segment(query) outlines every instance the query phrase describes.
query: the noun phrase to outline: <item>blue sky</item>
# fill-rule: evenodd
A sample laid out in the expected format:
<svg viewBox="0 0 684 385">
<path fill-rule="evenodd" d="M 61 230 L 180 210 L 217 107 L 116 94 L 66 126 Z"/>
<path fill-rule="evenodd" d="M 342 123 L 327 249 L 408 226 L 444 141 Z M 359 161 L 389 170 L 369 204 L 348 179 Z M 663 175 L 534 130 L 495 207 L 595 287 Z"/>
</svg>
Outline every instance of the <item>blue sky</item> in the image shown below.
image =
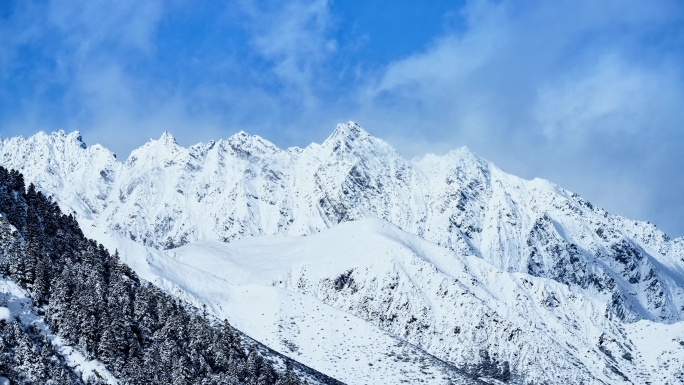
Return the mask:
<svg viewBox="0 0 684 385">
<path fill-rule="evenodd" d="M 168 130 L 184 145 L 230 136 L 241 129 L 267 138 L 282 148 L 323 141 L 340 121 L 356 120 L 374 135 L 385 139 L 408 157 L 448 151 L 464 144 L 505 170 L 527 178 L 542 177 L 575 191 L 612 212 L 654 222 L 673 236 L 684 235 L 684 4 L 680 1 L 581 0 L 571 1 L 321 1 L 156 1 L 0 0 L 0 136 L 6 137 L 60 129 L 81 131 L 87 143 L 101 143 L 125 158 L 132 149 Z"/>
</svg>

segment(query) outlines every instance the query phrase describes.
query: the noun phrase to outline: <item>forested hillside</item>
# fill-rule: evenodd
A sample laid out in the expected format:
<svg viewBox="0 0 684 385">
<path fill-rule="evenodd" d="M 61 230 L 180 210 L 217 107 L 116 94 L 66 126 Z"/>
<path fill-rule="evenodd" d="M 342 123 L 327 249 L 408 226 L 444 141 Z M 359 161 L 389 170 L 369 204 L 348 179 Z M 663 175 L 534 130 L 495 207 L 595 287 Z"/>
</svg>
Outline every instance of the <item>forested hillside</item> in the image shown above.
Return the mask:
<svg viewBox="0 0 684 385">
<path fill-rule="evenodd" d="M 213 322 L 204 312 L 190 307 L 138 278 L 134 272 L 119 261 L 118 253 L 111 254 L 101 245 L 84 237 L 74 216 L 62 214 L 57 204 L 30 185 L 26 188 L 23 176 L 18 172 L 0 167 L 0 273 L 29 292 L 36 308 L 44 317 L 51 330 L 69 344 L 78 347 L 87 359 L 98 359 L 123 384 L 267 384 L 338 383 L 299 364 L 276 355 L 257 343 L 246 338 L 225 322 Z M 18 321 L 0 320 L 2 355 L 0 362 L 0 375 L 8 378 L 12 384 L 47 383 L 66 384 L 79 383 L 77 376 L 68 369 L 40 333 L 20 325 Z M 18 370 L 30 366 L 26 354 L 37 356 L 36 370 Z"/>
</svg>

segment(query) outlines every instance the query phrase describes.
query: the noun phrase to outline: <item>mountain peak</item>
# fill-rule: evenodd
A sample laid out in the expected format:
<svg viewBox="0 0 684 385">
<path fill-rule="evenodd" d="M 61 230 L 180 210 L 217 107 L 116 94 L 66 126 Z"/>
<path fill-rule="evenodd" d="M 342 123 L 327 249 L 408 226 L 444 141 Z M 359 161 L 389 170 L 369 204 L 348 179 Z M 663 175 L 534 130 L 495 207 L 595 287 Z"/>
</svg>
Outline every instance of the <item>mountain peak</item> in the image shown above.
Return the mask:
<svg viewBox="0 0 684 385">
<path fill-rule="evenodd" d="M 137 164 L 140 159 L 144 159 L 151 160 L 152 164 L 164 163 L 167 164 L 172 164 L 177 157 L 182 153 L 187 153 L 187 150 L 178 145 L 173 135 L 165 130 L 157 140 L 151 139 L 142 146 L 132 151 L 127 160 L 126 161 L 126 165 L 131 166 Z"/>
<path fill-rule="evenodd" d="M 71 141 L 75 143 L 84 150 L 87 147 L 85 143 L 82 138 L 81 133 L 78 131 L 74 131 L 66 135 L 66 138 Z M 64 131 L 60 130 L 63 135 Z"/>
<path fill-rule="evenodd" d="M 242 130 L 237 133 L 229 137 L 225 142 L 235 154 L 242 158 L 250 158 L 257 159 L 266 154 L 274 154 L 280 151 L 280 149 L 272 143 L 257 135 L 251 135 Z"/>
<path fill-rule="evenodd" d="M 55 144 L 58 143 L 64 143 L 62 144 L 72 143 L 81 148 L 85 150 L 86 145 L 83 141 L 82 137 L 79 131 L 74 131 L 68 134 L 64 130 L 60 129 L 48 134 L 42 131 L 31 137 L 30 140 L 37 140 L 42 142 Z"/>
<path fill-rule="evenodd" d="M 345 124 L 338 124 L 335 130 L 329 138 L 329 139 L 333 138 L 342 137 L 342 138 L 347 137 L 353 140 L 357 138 L 362 138 L 370 136 L 357 122 L 350 121 Z"/>
<path fill-rule="evenodd" d="M 448 152 L 445 156 L 447 158 L 468 159 L 467 160 L 477 163 L 486 163 L 487 161 L 472 150 L 466 146 L 462 146 Z"/>
<path fill-rule="evenodd" d="M 174 136 L 170 133 L 168 131 L 164 131 L 158 140 L 158 142 L 169 145 L 177 145 L 177 143 Z"/>
<path fill-rule="evenodd" d="M 246 142 L 252 136 L 243 130 L 241 130 L 236 133 L 230 136 L 227 140 L 230 143 L 242 143 Z"/>
<path fill-rule="evenodd" d="M 357 123 L 353 121 L 349 121 L 345 126 L 347 130 L 356 136 L 356 137 L 369 136 L 368 132 L 364 129 Z"/>
<path fill-rule="evenodd" d="M 358 140 L 364 140 L 372 137 L 360 125 L 350 120 L 347 124 L 338 124 L 333 132 L 322 144 L 334 145 L 334 149 L 339 149 L 341 144 L 349 149 L 355 146 L 351 145 Z"/>
<path fill-rule="evenodd" d="M 66 134 L 64 130 L 63 129 L 59 129 L 53 132 L 49 135 L 53 138 L 62 138 L 62 139 L 66 137 Z M 75 131 L 73 132 L 77 132 L 79 131 Z"/>
</svg>

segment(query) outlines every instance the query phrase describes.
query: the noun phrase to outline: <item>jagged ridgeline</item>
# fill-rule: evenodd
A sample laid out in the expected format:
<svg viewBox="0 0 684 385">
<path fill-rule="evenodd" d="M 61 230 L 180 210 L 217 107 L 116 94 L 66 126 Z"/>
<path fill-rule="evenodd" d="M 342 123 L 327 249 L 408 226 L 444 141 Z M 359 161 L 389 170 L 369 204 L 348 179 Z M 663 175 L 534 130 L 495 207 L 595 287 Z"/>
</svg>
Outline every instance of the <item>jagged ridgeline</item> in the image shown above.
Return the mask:
<svg viewBox="0 0 684 385">
<path fill-rule="evenodd" d="M 132 270 L 119 261 L 118 253 L 111 254 L 102 246 L 84 236 L 74 216 L 62 214 L 57 204 L 30 185 L 26 189 L 22 173 L 0 167 L 0 273 L 28 291 L 36 307 L 43 315 L 52 332 L 60 336 L 69 344 L 78 347 L 87 358 L 100 360 L 113 375 L 126 384 L 265 384 L 339 383 L 334 380 L 281 356 L 249 339 L 226 323 L 211 321 L 205 313 L 180 302 L 151 285 L 140 280 Z M 43 335 L 16 320 L 0 322 L 0 375 L 8 378 L 12 384 L 54 383 L 59 384 L 81 383 L 80 378 L 68 368 Z"/>
</svg>

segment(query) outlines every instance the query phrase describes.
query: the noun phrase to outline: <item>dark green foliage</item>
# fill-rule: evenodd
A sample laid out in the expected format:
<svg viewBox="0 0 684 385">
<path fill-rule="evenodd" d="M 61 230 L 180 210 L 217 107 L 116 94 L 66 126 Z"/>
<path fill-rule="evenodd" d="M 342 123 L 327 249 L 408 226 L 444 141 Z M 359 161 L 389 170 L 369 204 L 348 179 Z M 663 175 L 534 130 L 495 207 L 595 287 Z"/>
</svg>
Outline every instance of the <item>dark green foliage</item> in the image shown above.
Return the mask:
<svg viewBox="0 0 684 385">
<path fill-rule="evenodd" d="M 63 215 L 56 203 L 42 194 L 31 184 L 25 192 L 23 175 L 0 167 L 0 273 L 19 283 L 31 294 L 34 304 L 45 309 L 45 318 L 52 331 L 83 352 L 87 358 L 100 360 L 124 384 L 297 384 L 302 383 L 291 369 L 281 373 L 253 347 L 247 352 L 238 332 L 226 323 L 213 326 L 206 315 L 176 300 L 148 283 L 143 283 L 130 268 L 120 263 L 118 253 L 112 255 L 101 245 L 84 237 L 72 215 Z M 36 370 L 50 372 L 56 383 L 79 383 L 71 372 L 65 372 L 58 366 L 38 366 Z M 0 369 L 13 383 L 23 383 L 16 361 L 0 360 Z M 21 343 L 8 344 L 25 334 L 4 340 L 3 353 L 8 345 L 17 352 Z M 50 349 L 49 343 L 34 344 L 34 349 Z M 16 325 L 0 325 L 4 334 L 7 328 L 17 329 Z M 41 359 L 43 351 L 34 351 L 31 356 Z M 39 372 L 35 378 L 44 379 Z"/>
</svg>

